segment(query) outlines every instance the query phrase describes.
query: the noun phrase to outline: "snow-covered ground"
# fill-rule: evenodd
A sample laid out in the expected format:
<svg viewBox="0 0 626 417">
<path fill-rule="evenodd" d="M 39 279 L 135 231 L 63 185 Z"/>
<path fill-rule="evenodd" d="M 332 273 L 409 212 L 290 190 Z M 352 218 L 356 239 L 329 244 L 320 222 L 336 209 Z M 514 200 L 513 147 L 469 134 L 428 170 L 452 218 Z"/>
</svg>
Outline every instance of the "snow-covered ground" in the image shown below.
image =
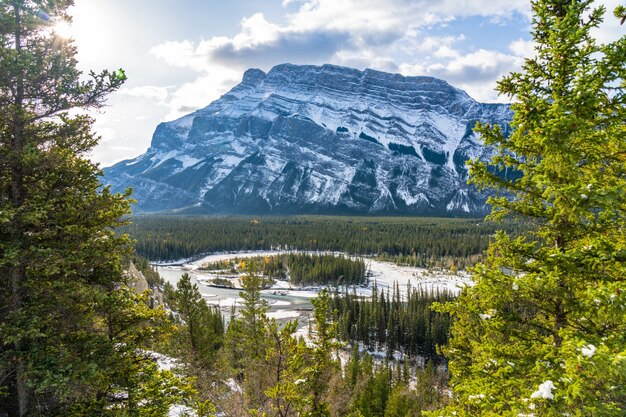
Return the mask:
<svg viewBox="0 0 626 417">
<path fill-rule="evenodd" d="M 267 313 L 266 312 L 267 317 L 277 319 L 286 319 L 299 318 L 301 314 L 297 311 L 287 310 L 279 310 L 277 311 L 271 311 Z"/>
<path fill-rule="evenodd" d="M 472 285 L 471 277 L 464 271 L 453 274 L 443 271 L 430 271 L 424 268 L 401 266 L 391 263 L 364 258 L 371 278 L 368 286 L 356 286 L 356 293 L 363 296 L 370 296 L 374 284 L 376 284 L 379 290 L 392 291 L 394 283 L 398 283 L 400 293 L 405 296 L 409 288 L 422 288 L 428 290 L 446 290 L 457 294 L 463 286 Z M 242 259 L 259 256 L 270 256 L 289 253 L 285 251 L 253 251 L 247 252 L 213 254 L 191 262 L 183 264 L 183 268 L 194 273 L 197 279 L 203 280 L 203 275 L 211 275 L 198 270 L 202 265 L 225 260 Z M 277 281 L 271 289 L 263 293 L 280 290 L 281 295 L 286 295 L 305 298 L 313 298 L 322 287 L 300 288 L 292 288 L 288 281 Z"/>
<path fill-rule="evenodd" d="M 288 253 L 284 251 L 250 251 L 248 252 L 220 253 L 212 254 L 196 260 L 189 262 L 183 263 L 183 266 L 191 270 L 197 270 L 203 265 L 209 263 L 219 262 L 219 261 L 235 259 L 235 258 L 242 259 L 259 256 L 271 256 L 279 254 Z"/>
<path fill-rule="evenodd" d="M 459 293 L 464 286 L 469 286 L 473 285 L 470 276 L 464 271 L 453 274 L 446 271 L 430 271 L 424 268 L 401 266 L 388 262 L 384 262 L 373 260 L 367 260 L 366 264 L 371 272 L 370 285 L 375 281 L 379 289 L 388 289 L 391 291 L 395 282 L 397 281 L 401 294 L 406 294 L 409 284 L 411 288 L 421 288 L 429 290 L 447 290 L 454 293 Z"/>
<path fill-rule="evenodd" d="M 179 364 L 178 360 L 169 356 L 156 352 L 150 350 L 150 355 L 157 363 L 160 369 L 165 370 L 171 370 L 180 365 Z"/>
<path fill-rule="evenodd" d="M 446 290 L 457 294 L 464 285 L 473 285 L 468 273 L 462 272 L 452 274 L 441 271 L 429 271 L 423 268 L 400 266 L 391 263 L 364 258 L 369 272 L 369 284 L 361 286 L 354 286 L 355 294 L 365 297 L 371 296 L 375 284 L 379 291 L 392 292 L 394 285 L 397 281 L 401 296 L 405 297 L 409 288 L 422 288 L 426 290 Z M 216 274 L 211 271 L 203 271 L 199 269 L 203 264 L 237 258 L 242 259 L 259 256 L 268 256 L 289 253 L 285 251 L 252 251 L 248 252 L 214 254 L 176 266 L 159 266 L 157 269 L 161 276 L 175 286 L 183 273 L 190 273 L 193 281 L 198 283 L 200 292 L 208 304 L 218 306 L 228 322 L 233 306 L 239 308 L 242 304 L 239 288 L 212 287 L 210 281 Z M 312 300 L 324 286 L 294 287 L 286 280 L 277 280 L 272 287 L 261 291 L 261 298 L 267 302 L 269 308 L 268 315 L 279 320 L 299 319 L 299 330 L 306 326 L 312 312 Z M 239 280 L 235 278 L 230 281 L 235 285 L 239 285 Z"/>
<path fill-rule="evenodd" d="M 193 410 L 188 407 L 184 405 L 172 405 L 168 413 L 168 417 L 191 417 L 196 415 L 196 414 Z"/>
<path fill-rule="evenodd" d="M 453 274 L 442 271 L 430 271 L 424 268 L 401 266 L 391 263 L 364 258 L 369 273 L 369 284 L 362 286 L 355 286 L 354 290 L 359 295 L 366 297 L 370 296 L 375 284 L 379 291 L 392 292 L 396 282 L 402 296 L 406 296 L 409 288 L 422 288 L 426 290 L 446 290 L 457 294 L 464 286 L 473 285 L 469 274 L 463 271 Z M 271 308 L 266 316 L 280 320 L 299 319 L 299 325 L 294 335 L 303 338 L 307 343 L 311 343 L 308 326 L 311 314 L 310 299 L 316 296 L 323 286 L 308 287 L 304 288 L 294 287 L 286 280 L 277 280 L 271 288 L 262 291 L 262 296 Z M 246 252 L 213 254 L 194 261 L 182 261 L 169 263 L 170 266 L 160 265 L 159 271 L 173 285 L 183 272 L 188 272 L 200 283 L 207 284 L 216 275 L 209 271 L 203 271 L 199 269 L 204 264 L 237 258 L 242 259 L 260 256 L 269 256 L 290 253 L 286 251 L 252 251 Z M 239 289 L 201 287 L 202 295 L 209 304 L 222 306 L 222 312 L 227 312 L 232 305 L 240 307 L 243 299 L 237 296 Z M 170 369 L 176 366 L 176 361 L 164 355 L 153 353 L 162 369 Z M 171 407 L 168 417 L 179 417 L 193 414 L 189 408 L 182 405 Z M 379 362 L 387 355 L 385 351 L 368 352 Z M 241 389 L 232 379 L 226 382 L 234 392 Z M 401 359 L 402 355 L 398 351 L 393 355 L 397 359 Z M 360 351 L 367 351 L 366 347 L 360 342 Z M 348 353 L 343 352 L 341 359 L 345 361 Z M 236 278 L 232 282 L 239 282 Z"/>
<path fill-rule="evenodd" d="M 229 306 L 235 305 L 236 306 L 241 306 L 243 302 L 243 299 L 239 297 L 235 298 L 236 297 L 228 298 L 223 298 L 213 297 L 216 299 L 208 299 L 204 300 L 210 305 Z"/>
</svg>

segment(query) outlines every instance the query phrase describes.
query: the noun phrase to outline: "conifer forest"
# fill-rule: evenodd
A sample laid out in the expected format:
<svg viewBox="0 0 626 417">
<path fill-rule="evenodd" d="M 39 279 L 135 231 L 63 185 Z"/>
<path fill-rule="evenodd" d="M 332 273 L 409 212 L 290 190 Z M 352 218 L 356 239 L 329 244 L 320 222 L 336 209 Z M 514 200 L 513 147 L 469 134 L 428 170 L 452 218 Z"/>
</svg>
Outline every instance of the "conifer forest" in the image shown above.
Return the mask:
<svg viewBox="0 0 626 417">
<path fill-rule="evenodd" d="M 132 224 L 123 228 L 136 242 L 135 246 L 138 253 L 154 260 L 172 261 L 201 255 L 206 253 L 228 251 L 287 249 L 311 251 L 336 251 L 358 255 L 373 255 L 382 259 L 414 266 L 438 267 L 456 264 L 460 269 L 477 263 L 497 230 L 505 229 L 512 235 L 530 226 L 508 223 L 498 224 L 477 219 L 388 217 L 337 217 L 315 216 L 279 217 L 207 217 L 167 216 L 139 216 L 132 219 Z"/>
<path fill-rule="evenodd" d="M 510 106 L 510 126 L 472 120 L 473 131 L 492 157 L 476 154 L 460 170 L 480 195 L 487 195 L 491 213 L 484 218 L 463 217 L 184 215 L 168 209 L 156 214 L 133 213 L 133 191 L 115 193 L 92 155 L 106 130 L 97 123 L 110 97 L 171 97 L 168 89 L 129 87 L 131 70 L 83 71 L 78 59 L 84 54 L 62 28 L 79 19 L 78 0 L 0 0 L 0 417 L 496 417 L 626 417 L 626 39 L 624 31 L 626 5 L 616 1 L 613 9 L 592 0 L 533 0 L 528 6 L 528 53 L 516 69 L 498 80 L 497 91 Z M 278 28 L 260 12 L 241 21 L 242 32 L 230 46 L 228 36 L 176 49 L 169 42 L 151 50 L 154 56 L 166 49 L 192 61 L 192 69 L 236 52 L 226 64 L 235 66 L 243 51 L 262 42 L 284 42 L 278 37 L 296 31 L 300 40 L 307 30 Z M 457 164 L 456 156 L 395 144 L 398 159 L 437 155 L 440 172 Z M 293 17 L 325 9 L 327 1 L 278 2 L 303 29 L 310 23 Z M 262 70 L 251 70 L 229 100 L 258 78 Z M 603 37 L 604 21 L 621 31 L 616 41 Z M 284 49 L 302 51 L 311 45 L 285 43 Z M 358 184 L 376 183 L 376 168 Z M 415 43 L 405 42 L 400 49 L 429 47 Z M 431 54 L 458 57 L 446 48 Z M 355 44 L 376 43 L 375 38 L 363 37 Z M 383 53 L 382 48 L 367 50 L 368 57 Z M 365 7 L 367 1 L 336 2 Z M 363 146 L 383 146 L 373 137 Z M 249 164 L 265 164 L 258 155 Z M 445 24 L 468 24 L 451 18 Z"/>
</svg>

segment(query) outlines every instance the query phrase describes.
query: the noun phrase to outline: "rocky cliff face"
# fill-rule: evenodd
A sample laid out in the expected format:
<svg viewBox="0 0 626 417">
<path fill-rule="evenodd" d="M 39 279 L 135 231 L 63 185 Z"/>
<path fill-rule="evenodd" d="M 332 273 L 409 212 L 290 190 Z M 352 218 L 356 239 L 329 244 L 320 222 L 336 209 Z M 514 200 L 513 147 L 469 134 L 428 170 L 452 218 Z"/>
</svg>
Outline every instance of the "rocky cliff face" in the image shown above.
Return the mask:
<svg viewBox="0 0 626 417">
<path fill-rule="evenodd" d="M 467 174 L 464 164 L 468 158 L 490 158 L 491 151 L 480 144 L 471 129 L 477 120 L 506 125 L 513 115 L 507 105 L 478 103 L 462 91 L 441 80 L 429 77 L 408 77 L 371 70 L 362 71 L 336 66 L 300 66 L 285 64 L 274 67 L 267 74 L 255 68 L 246 71 L 240 84 L 209 106 L 174 121 L 160 124 L 154 133 L 151 146 L 145 154 L 105 169 L 104 183 L 111 183 L 116 191 L 132 186 L 137 203 L 134 210 L 143 212 L 178 209 L 185 212 L 278 214 L 301 213 L 400 214 L 481 214 L 487 211 L 485 197 L 466 184 Z"/>
</svg>

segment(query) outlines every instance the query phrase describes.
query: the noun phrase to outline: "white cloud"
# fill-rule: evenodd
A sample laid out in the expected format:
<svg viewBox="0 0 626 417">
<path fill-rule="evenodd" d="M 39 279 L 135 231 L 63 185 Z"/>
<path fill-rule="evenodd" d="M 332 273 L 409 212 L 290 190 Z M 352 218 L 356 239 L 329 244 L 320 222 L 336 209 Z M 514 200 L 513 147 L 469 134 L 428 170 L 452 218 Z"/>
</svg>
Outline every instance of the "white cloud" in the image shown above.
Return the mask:
<svg viewBox="0 0 626 417">
<path fill-rule="evenodd" d="M 437 1 L 389 0 L 382 8 L 379 0 L 301 0 L 297 11 L 287 15 L 285 24 L 279 25 L 268 21 L 261 12 L 242 19 L 239 33 L 231 37 L 218 36 L 195 43 L 190 41 L 168 42 L 155 46 L 151 52 L 171 65 L 201 71 L 215 66 L 236 64 L 244 68 L 251 66 L 270 66 L 287 61 L 294 61 L 290 57 L 295 55 L 296 61 L 301 55 L 318 62 L 330 62 L 338 54 L 344 54 L 347 49 L 354 53 L 363 47 L 370 50 L 399 47 L 403 44 L 416 47 L 421 50 L 430 49 L 441 57 L 457 57 L 457 52 L 450 46 L 457 42 L 463 40 L 463 36 L 419 37 L 419 29 L 469 16 L 498 16 L 503 19 L 516 13 L 528 13 L 527 0 L 480 0 L 443 0 Z M 263 61 L 256 65 L 260 57 Z M 285 5 L 293 2 L 286 0 Z"/>
<path fill-rule="evenodd" d="M 156 125 L 163 120 L 168 110 L 169 97 L 164 99 L 168 89 L 164 87 L 145 86 L 141 87 L 124 88 L 111 95 L 107 101 L 107 106 L 93 115 L 95 118 L 94 131 L 103 138 L 92 153 L 92 160 L 100 163 L 104 166 L 110 165 L 122 159 L 127 159 L 135 156 L 145 151 L 149 144 Z"/>
<path fill-rule="evenodd" d="M 112 150 L 119 151 L 129 151 L 131 152 L 136 151 L 136 148 L 132 147 L 124 146 L 110 146 L 111 151 Z"/>
<path fill-rule="evenodd" d="M 150 54 L 168 65 L 166 86 L 180 73 L 187 80 L 173 88 L 150 85 L 127 87 L 115 94 L 107 111 L 123 122 L 113 122 L 113 116 L 98 121 L 96 126 L 107 140 L 109 146 L 136 148 L 138 153 L 146 147 L 156 124 L 161 121 L 173 119 L 205 106 L 239 82 L 245 68 L 256 67 L 267 71 L 278 63 L 313 64 L 331 63 L 363 69 L 368 67 L 408 75 L 427 75 L 442 78 L 481 101 L 507 101 L 495 92 L 496 81 L 509 72 L 519 69 L 524 59 L 533 53 L 533 43 L 524 38 L 525 27 L 530 25 L 530 2 L 526 0 L 371 0 L 282 0 L 283 16 L 276 18 L 272 8 L 267 13 L 249 12 L 240 21 L 235 33 L 225 36 L 212 30 L 217 26 L 208 21 L 206 28 L 196 29 L 197 38 L 159 43 L 150 49 Z M 613 8 L 624 0 L 606 0 L 601 2 L 608 8 L 604 24 L 594 32 L 600 41 L 614 40 L 626 31 L 612 15 Z M 106 37 L 86 34 L 79 39 L 99 42 L 91 50 L 115 49 L 114 56 L 125 50 L 132 51 L 131 57 L 149 58 L 143 66 L 154 65 L 154 59 L 120 46 L 125 42 L 112 42 Z M 476 28 L 467 27 L 476 22 L 495 32 L 493 24 L 504 26 L 503 31 L 514 30 L 498 45 L 497 39 L 490 41 L 488 46 L 477 44 Z M 120 154 L 112 152 L 99 158 L 102 162 L 112 162 Z M 152 73 L 151 68 L 144 69 L 139 64 L 137 74 Z M 97 14 L 91 18 L 98 24 L 107 21 Z M 159 84 L 155 77 L 143 84 Z M 470 22 L 464 18 L 482 18 Z M 89 31 L 98 34 L 103 31 Z"/>
<path fill-rule="evenodd" d="M 422 27 L 470 16 L 496 16 L 502 19 L 510 18 L 513 13 L 517 12 L 528 15 L 530 10 L 529 1 L 523 0 L 387 0 L 382 6 L 380 0 L 309 0 L 304 3 L 297 12 L 292 15 L 290 21 L 291 25 L 310 30 L 316 28 L 324 28 L 328 30 L 367 31 L 373 32 L 395 30 L 399 28 Z"/>
<path fill-rule="evenodd" d="M 458 50 L 451 48 L 447 46 L 441 46 L 434 52 L 434 56 L 438 58 L 456 58 L 460 56 L 460 52 Z"/>
<path fill-rule="evenodd" d="M 534 49 L 535 45 L 534 41 L 530 40 L 518 39 L 509 44 L 509 49 L 515 56 L 527 58 L 533 57 L 535 53 Z"/>
<path fill-rule="evenodd" d="M 168 96 L 168 90 L 166 87 L 150 86 L 142 86 L 138 87 L 128 88 L 123 88 L 118 91 L 118 94 L 131 96 L 134 97 L 142 97 L 150 99 L 155 100 L 160 103 L 164 103 Z"/>
<path fill-rule="evenodd" d="M 437 62 L 426 66 L 420 63 L 412 64 L 407 63 L 400 65 L 401 72 L 406 75 L 426 75 L 441 78 L 464 90 L 473 98 L 479 101 L 491 102 L 496 101 L 505 102 L 507 98 L 498 96 L 495 90 L 496 82 L 511 71 L 520 69 L 524 59 L 518 56 L 508 55 L 501 52 L 482 49 L 463 55 L 458 55 L 453 59 L 446 62 Z"/>
<path fill-rule="evenodd" d="M 201 49 L 197 48 L 193 42 L 187 40 L 180 42 L 176 42 L 172 41 L 163 43 L 154 47 L 149 51 L 155 56 L 163 60 L 169 65 L 176 67 L 192 69 L 196 71 L 202 71 L 207 67 L 208 63 L 205 56 L 203 56 Z M 221 41 L 226 42 L 228 38 L 213 38 L 215 44 Z"/>
<path fill-rule="evenodd" d="M 599 27 L 592 30 L 592 36 L 597 39 L 601 43 L 606 43 L 614 41 L 618 39 L 626 33 L 626 27 L 620 24 L 620 20 L 614 17 L 613 12 L 616 7 L 623 4 L 623 0 L 604 0 L 595 5 L 596 8 L 601 5 L 605 7 L 606 11 L 604 17 L 604 21 Z"/>
<path fill-rule="evenodd" d="M 517 57 L 490 50 L 480 49 L 465 55 L 459 56 L 444 66 L 433 65 L 431 72 L 451 82 L 481 82 L 487 80 L 491 80 L 500 76 L 521 65 L 522 61 Z"/>
<path fill-rule="evenodd" d="M 283 0 L 283 6 L 297 6 L 294 12 L 287 14 L 283 24 L 272 23 L 261 12 L 242 19 L 239 32 L 232 37 L 216 36 L 197 42 L 188 41 L 168 42 L 153 47 L 151 53 L 172 66 L 190 69 L 199 73 L 196 80 L 181 87 L 170 96 L 170 115 L 180 115 L 183 110 L 206 105 L 238 80 L 245 69 L 256 66 L 268 71 L 274 65 L 285 62 L 314 64 L 331 63 L 355 67 L 362 69 L 368 67 L 386 71 L 427 74 L 446 78 L 460 86 L 471 86 L 479 94 L 478 98 L 488 97 L 494 99 L 494 93 L 485 94 L 486 89 L 492 90 L 496 77 L 502 74 L 506 65 L 517 64 L 516 59 L 494 51 L 479 51 L 464 55 L 455 45 L 464 40 L 464 36 L 428 36 L 427 29 L 433 25 L 451 22 L 455 19 L 470 16 L 494 16 L 504 20 L 516 12 L 527 14 L 529 7 L 526 0 L 388 0 L 382 8 L 380 0 Z M 407 60 L 406 55 L 418 55 L 420 61 L 398 64 Z M 497 61 L 483 63 L 476 61 L 483 58 L 493 59 Z"/>
<path fill-rule="evenodd" d="M 335 52 L 332 62 L 333 64 L 362 69 L 368 68 L 372 68 L 388 72 L 399 72 L 399 67 L 393 59 L 383 54 L 378 53 L 378 51 L 373 49 L 366 49 L 358 50 L 346 49 Z"/>
<path fill-rule="evenodd" d="M 425 53 L 436 53 L 441 50 L 453 50 L 453 46 L 461 41 L 465 40 L 465 36 L 461 34 L 457 36 L 428 36 L 420 37 L 417 33 L 411 36 L 411 41 L 408 45 L 407 48 Z"/>
<path fill-rule="evenodd" d="M 238 70 L 232 70 L 218 67 L 200 76 L 195 80 L 191 82 L 183 84 L 172 94 L 168 103 L 170 109 L 168 113 L 163 117 L 163 121 L 176 119 L 180 117 L 205 106 L 219 97 L 226 92 L 241 79 L 241 72 Z"/>
<path fill-rule="evenodd" d="M 267 21 L 262 13 L 257 13 L 248 18 L 243 18 L 241 25 L 242 29 L 240 33 L 235 36 L 232 41 L 235 49 L 241 49 L 276 42 L 281 31 L 280 27 Z"/>
<path fill-rule="evenodd" d="M 106 127 L 106 122 L 100 121 L 100 124 L 95 126 L 95 134 L 102 137 L 99 143 L 100 145 L 109 143 L 115 141 L 116 133 L 115 129 L 110 127 Z M 102 120 L 102 118 L 99 119 Z"/>
<path fill-rule="evenodd" d="M 389 1 L 382 7 L 380 1 L 374 0 L 312 0 L 304 3 L 297 12 L 289 16 L 289 27 L 303 31 L 313 31 L 322 29 L 333 31 L 341 31 L 353 33 L 370 33 L 396 31 L 400 28 L 406 28 L 420 23 L 418 22 L 409 22 L 410 16 L 416 17 L 415 10 L 416 5 L 411 6 L 409 3 L 397 0 Z"/>
<path fill-rule="evenodd" d="M 429 2 L 425 0 L 432 12 L 440 15 L 460 17 L 477 16 L 489 17 L 498 21 L 508 18 L 515 12 L 530 16 L 530 2 L 525 0 L 511 0 L 507 1 L 495 0 L 442 0 Z"/>
</svg>

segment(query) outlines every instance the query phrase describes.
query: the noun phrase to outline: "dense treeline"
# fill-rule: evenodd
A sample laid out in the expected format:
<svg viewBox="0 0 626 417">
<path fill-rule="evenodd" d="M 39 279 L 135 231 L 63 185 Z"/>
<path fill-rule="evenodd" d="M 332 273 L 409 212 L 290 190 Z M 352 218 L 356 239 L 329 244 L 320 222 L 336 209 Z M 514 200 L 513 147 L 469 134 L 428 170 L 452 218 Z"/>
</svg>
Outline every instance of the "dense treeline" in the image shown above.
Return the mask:
<svg viewBox="0 0 626 417">
<path fill-rule="evenodd" d="M 453 300 L 454 296 L 446 291 L 433 292 L 420 289 L 409 289 L 406 299 L 402 299 L 399 288 L 395 285 L 391 294 L 379 291 L 375 285 L 370 299 L 364 299 L 353 293 L 333 294 L 333 305 L 338 326 L 338 337 L 353 345 L 360 341 L 369 350 L 386 350 L 387 357 L 391 358 L 394 352 L 399 351 L 408 356 L 421 355 L 427 360 L 432 360 L 438 363 L 443 359 L 437 351 L 437 346 L 447 345 L 449 336 L 450 322 L 449 315 L 433 311 L 430 307 L 433 302 L 445 302 Z"/>
<path fill-rule="evenodd" d="M 512 103 L 511 133 L 491 124 L 478 123 L 474 130 L 495 152 L 489 163 L 477 160 L 469 161 L 470 182 L 479 188 L 496 190 L 501 197 L 491 199 L 493 220 L 506 216 L 536 223 L 537 228 L 516 239 L 499 232 L 490 247 L 484 263 L 473 271 L 474 286 L 465 289 L 456 302 L 441 308 L 454 316 L 450 345 L 445 351 L 450 369 L 451 405 L 427 416 L 431 417 L 466 416 L 478 417 L 511 416 L 581 416 L 608 417 L 626 416 L 626 311 L 626 174 L 626 38 L 623 27 L 619 30 L 616 22 L 626 23 L 626 3 L 619 1 L 613 15 L 620 20 L 602 23 L 609 2 L 548 0 L 531 1 L 534 51 L 519 69 L 500 79 L 496 89 Z M 614 41 L 602 43 L 598 28 L 614 25 Z M 512 180 L 496 174 L 503 172 L 518 172 L 520 177 Z"/>
<path fill-rule="evenodd" d="M 626 114 L 626 37 L 607 44 L 596 43 L 592 35 L 602 22 L 605 6 L 590 10 L 593 1 L 536 0 L 532 3 L 535 52 L 519 71 L 499 81 L 498 90 L 513 100 L 512 131 L 479 123 L 475 131 L 497 151 L 489 167 L 479 160 L 470 161 L 471 183 L 497 191 L 492 217 L 521 216 L 538 225 L 530 234 L 518 225 L 497 225 L 520 238 L 498 233 L 483 265 L 474 269 L 474 286 L 465 288 L 454 302 L 439 304 L 437 315 L 429 309 L 433 301 L 450 301 L 451 294 L 410 291 L 405 301 L 396 285 L 391 294 L 375 291 L 369 300 L 321 291 L 313 301 L 313 322 L 306 337 L 296 321 L 280 325 L 260 296 L 266 280 L 251 270 L 242 280 L 241 303 L 227 327 L 219 310 L 208 305 L 187 274 L 173 288 L 162 282 L 144 259 L 131 256 L 126 236 L 114 235 L 129 207 L 128 195 L 113 195 L 98 182 L 98 167 L 85 158 L 98 141 L 91 131 L 92 119 L 81 112 L 101 108 L 105 96 L 122 85 L 124 71 L 80 74 L 71 40 L 62 39 L 51 24 L 71 22 L 67 10 L 74 1 L 10 0 L 0 2 L 0 161 L 0 410 L 0 416 L 56 416 L 155 417 L 171 415 L 296 417 L 567 416 L 617 417 L 626 415 L 625 316 L 626 145 L 623 137 Z M 475 262 L 496 227 L 474 220 L 347 218 L 230 219 L 176 218 L 143 218 L 127 229 L 137 237 L 140 252 L 156 259 L 173 259 L 218 250 L 265 249 L 275 247 L 369 254 L 415 265 L 459 267 Z M 438 367 L 434 347 L 448 341 L 449 316 L 454 316 L 450 345 L 444 349 L 451 379 L 446 389 L 446 367 Z M 154 298 L 133 288 L 134 269 L 130 261 L 145 275 Z M 358 350 L 361 342 L 370 349 L 386 349 L 388 360 L 378 361 Z M 415 369 L 407 358 L 416 353 L 429 359 L 426 369 Z M 173 369 L 157 361 L 159 351 L 176 356 Z M 342 351 L 337 336 L 353 343 L 353 354 Z M 514 180 L 497 174 L 506 169 L 521 173 Z M 613 12 L 624 24 L 626 5 Z M 410 355 L 401 360 L 389 360 L 397 350 Z"/>
<path fill-rule="evenodd" d="M 282 417 L 312 416 L 393 417 L 420 416 L 423 410 L 435 409 L 448 401 L 445 391 L 447 378 L 445 369 L 435 366 L 433 360 L 424 368 L 418 367 L 406 357 L 402 361 L 377 360 L 366 352 L 361 353 L 355 344 L 351 352 L 342 352 L 346 361 L 340 361 L 341 344 L 335 339 L 342 322 L 336 320 L 337 309 L 342 297 L 332 296 L 325 289 L 312 302 L 314 306 L 313 323 L 308 333 L 296 332 L 298 325 L 295 320 L 282 325 L 267 315 L 269 307 L 261 297 L 264 278 L 253 271 L 249 264 L 250 272 L 242 277 L 241 306 L 234 311 L 230 322 L 226 328 L 218 311 L 208 307 L 188 275 L 183 276 L 175 288 L 166 289 L 166 301 L 174 310 L 175 330 L 168 342 L 161 346 L 167 353 L 180 359 L 178 371 L 194 378 L 201 399 L 194 406 L 199 415 L 213 415 L 216 410 L 222 415 L 237 416 L 261 415 Z M 350 298 L 351 302 L 378 303 L 377 299 L 371 301 L 361 301 Z M 383 308 L 391 307 L 385 302 Z"/>
<path fill-rule="evenodd" d="M 207 263 L 201 266 L 200 270 L 214 271 L 219 274 L 232 274 L 247 270 L 256 271 L 267 279 L 270 284 L 275 279 L 289 279 L 292 285 L 315 285 L 319 284 L 340 286 L 345 285 L 358 285 L 367 283 L 366 268 L 365 263 L 362 258 L 353 259 L 344 255 L 324 254 L 289 253 L 283 255 L 259 256 L 243 259 L 233 259 Z"/>
<path fill-rule="evenodd" d="M 217 307 L 208 305 L 202 297 L 196 284 L 192 284 L 189 274 L 184 274 L 179 281 L 175 289 L 169 284 L 165 284 L 164 299 L 168 306 L 176 314 L 171 314 L 171 320 L 175 325 L 169 339 L 165 345 L 169 354 L 182 359 L 188 364 L 196 369 L 208 369 L 213 363 L 217 352 L 222 345 L 225 326 L 223 316 Z M 196 373 L 195 377 L 203 376 Z"/>
<path fill-rule="evenodd" d="M 481 259 L 481 254 L 498 228 L 506 230 L 514 235 L 520 232 L 520 226 L 513 224 L 495 224 L 475 219 L 402 218 L 305 216 L 301 217 L 198 217 L 176 216 L 137 216 L 132 219 L 133 224 L 122 229 L 135 239 L 137 252 L 153 260 L 173 260 L 193 257 L 212 252 L 227 251 L 287 249 L 322 251 L 339 251 L 351 254 L 377 255 L 384 259 L 397 261 L 415 266 L 463 268 L 474 264 Z"/>
<path fill-rule="evenodd" d="M 435 409 L 447 403 L 448 397 L 445 393 L 447 386 L 446 371 L 430 362 L 426 367 L 414 369 L 410 366 L 408 361 L 387 362 L 382 364 L 376 364 L 368 353 L 362 355 L 354 348 L 345 370 L 345 376 L 343 381 L 347 394 L 342 394 L 348 397 L 346 409 L 334 409 L 336 416 L 346 415 L 347 411 L 352 411 L 350 416 L 374 417 L 416 417 L 422 415 L 422 411 Z"/>
<path fill-rule="evenodd" d="M 114 194 L 100 183 L 101 170 L 89 157 L 99 138 L 92 130 L 93 116 L 104 104 L 107 96 L 120 88 L 127 78 L 122 70 L 84 73 L 78 69 L 75 44 L 61 35 L 59 27 L 70 24 L 73 0 L 1 0 L 0 9 L 0 416 L 14 417 L 83 416 L 117 417 L 167 415 L 171 404 L 184 401 L 192 402 L 191 382 L 157 367 L 150 350 L 167 332 L 167 314 L 144 294 L 139 294 L 132 288 L 134 275 L 123 269 L 131 248 L 127 237 L 114 233 L 130 212 L 129 194 Z"/>
<path fill-rule="evenodd" d="M 284 258 L 287 262 L 287 267 L 289 268 L 290 282 L 296 285 L 321 284 L 329 285 L 347 285 L 362 284 L 366 283 L 366 268 L 363 259 L 354 260 L 341 255 L 337 256 L 330 254 L 313 255 L 305 254 L 291 254 Z"/>
</svg>

